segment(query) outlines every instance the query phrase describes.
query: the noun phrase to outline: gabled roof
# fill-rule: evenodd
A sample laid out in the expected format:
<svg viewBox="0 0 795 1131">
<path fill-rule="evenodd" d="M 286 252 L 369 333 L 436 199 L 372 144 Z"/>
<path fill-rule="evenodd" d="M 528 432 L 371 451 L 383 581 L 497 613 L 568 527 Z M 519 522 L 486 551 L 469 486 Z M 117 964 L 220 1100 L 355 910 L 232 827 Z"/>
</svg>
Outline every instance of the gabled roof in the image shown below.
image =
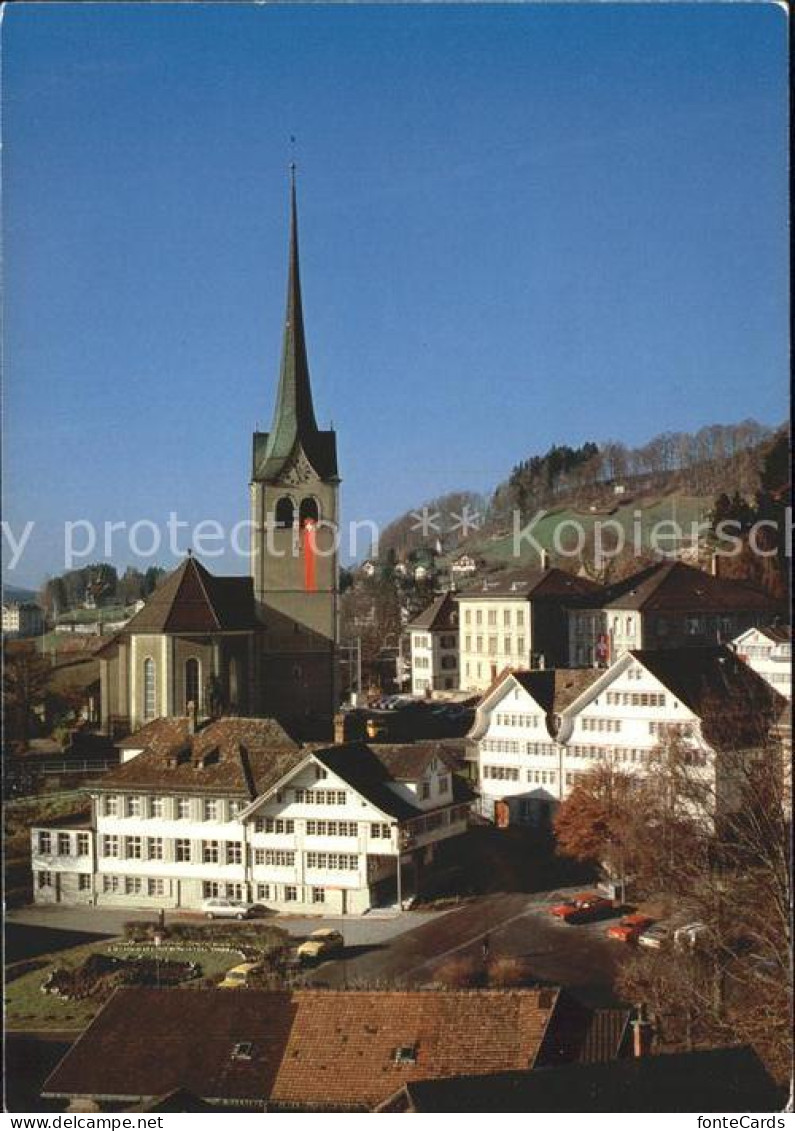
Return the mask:
<svg viewBox="0 0 795 1131">
<path fill-rule="evenodd" d="M 253 630 L 258 624 L 255 611 L 252 577 L 214 576 L 191 555 L 189 554 L 178 568 L 168 575 L 152 594 L 144 606 L 124 627 L 119 636 L 135 633 L 207 632 Z"/>
<path fill-rule="evenodd" d="M 569 573 L 556 567 L 543 569 L 520 569 L 494 574 L 483 579 L 482 583 L 474 585 L 456 595 L 456 600 L 473 600 L 515 598 L 531 601 L 552 601 L 565 602 L 591 596 L 601 596 L 604 588 L 590 579 Z"/>
<path fill-rule="evenodd" d="M 320 431 L 317 426 L 313 405 L 303 318 L 299 265 L 297 211 L 294 174 L 291 182 L 289 257 L 287 303 L 277 399 L 270 433 L 256 433 L 254 437 L 254 455 L 253 478 L 257 480 L 276 480 L 286 464 L 301 450 L 320 479 L 327 480 L 337 478 L 336 439 L 333 431 Z"/>
<path fill-rule="evenodd" d="M 187 718 L 155 720 L 124 742 L 127 749 L 144 744 L 143 752 L 100 778 L 92 787 L 102 791 L 125 790 L 160 790 L 187 793 L 224 793 L 240 795 L 252 799 L 267 790 L 305 756 L 275 719 L 227 717 L 212 722 L 191 736 Z"/>
<path fill-rule="evenodd" d="M 769 683 L 746 664 L 727 646 L 687 647 L 656 650 L 632 650 L 629 654 L 640 663 L 665 687 L 701 720 L 704 737 L 716 748 L 748 745 L 763 739 L 786 701 Z"/>
<path fill-rule="evenodd" d="M 397 820 L 406 820 L 428 813 L 428 809 L 413 804 L 401 797 L 390 787 L 390 783 L 420 780 L 431 757 L 437 757 L 452 769 L 453 757 L 439 743 L 422 743 L 371 745 L 361 742 L 354 742 L 313 750 L 313 756 L 327 769 L 343 780 L 381 812 Z M 462 803 L 472 799 L 472 795 L 454 774 L 451 803 Z"/>
<path fill-rule="evenodd" d="M 656 563 L 606 588 L 601 605 L 605 609 L 671 612 L 692 612 L 700 614 L 712 612 L 748 611 L 772 611 L 777 603 L 761 590 L 744 581 L 720 578 L 688 564 L 677 561 Z"/>
<path fill-rule="evenodd" d="M 557 989 L 461 991 L 335 991 L 303 989 L 289 993 L 260 990 L 164 989 L 125 988 L 117 991 L 46 1080 L 44 1096 L 91 1096 L 133 1100 L 150 1099 L 183 1089 L 204 1100 L 269 1101 L 269 1109 L 370 1110 L 410 1080 L 534 1067 L 559 998 Z M 236 1047 L 246 1044 L 248 1059 L 235 1055 Z"/>
<path fill-rule="evenodd" d="M 560 713 L 574 701 L 603 674 L 602 670 L 592 667 L 577 669 L 555 669 L 516 671 L 509 673 L 532 697 L 548 715 Z"/>
<path fill-rule="evenodd" d="M 458 612 L 453 593 L 447 592 L 437 598 L 422 612 L 407 625 L 408 630 L 414 629 L 428 631 L 456 631 L 458 624 Z"/>
<path fill-rule="evenodd" d="M 772 643 L 787 643 L 791 642 L 793 637 L 791 625 L 786 625 L 780 624 L 778 625 L 770 625 L 759 628 L 759 632 L 768 638 Z"/>
</svg>

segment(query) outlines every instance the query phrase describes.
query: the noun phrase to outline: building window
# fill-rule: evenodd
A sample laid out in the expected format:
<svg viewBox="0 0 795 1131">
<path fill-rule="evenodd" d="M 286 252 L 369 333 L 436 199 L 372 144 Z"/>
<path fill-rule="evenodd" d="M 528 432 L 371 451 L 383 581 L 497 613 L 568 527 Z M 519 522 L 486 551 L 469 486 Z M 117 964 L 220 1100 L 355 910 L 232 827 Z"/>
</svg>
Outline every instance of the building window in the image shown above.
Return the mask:
<svg viewBox="0 0 795 1131">
<path fill-rule="evenodd" d="M 57 839 L 57 851 L 59 856 L 67 856 L 71 855 L 71 839 L 69 834 L 59 833 Z"/>
<path fill-rule="evenodd" d="M 77 833 L 77 855 L 82 856 L 86 856 L 90 854 L 90 838 L 88 833 Z"/>
<path fill-rule="evenodd" d="M 158 878 L 148 880 L 147 890 L 150 897 L 161 897 L 165 895 L 165 880 Z"/>
<path fill-rule="evenodd" d="M 50 854 L 52 850 L 52 838 L 50 832 L 40 832 L 38 835 L 38 852 L 41 854 Z"/>
<path fill-rule="evenodd" d="M 177 819 L 190 819 L 191 813 L 191 804 L 189 798 L 177 798 Z"/>
<path fill-rule="evenodd" d="M 279 835 L 292 835 L 294 832 L 294 819 L 273 818 L 268 817 L 263 819 L 258 819 L 255 824 L 255 831 L 269 833 Z"/>
<path fill-rule="evenodd" d="M 271 888 L 269 884 L 265 883 L 258 883 L 256 886 L 256 898 L 262 900 L 271 900 Z"/>
<path fill-rule="evenodd" d="M 192 657 L 186 660 L 184 672 L 185 698 L 185 713 L 189 715 L 191 703 L 197 712 L 201 710 L 201 676 L 199 659 Z"/>
<path fill-rule="evenodd" d="M 153 797 L 150 802 L 152 818 L 163 818 L 165 814 L 165 799 L 162 797 Z"/>
<path fill-rule="evenodd" d="M 217 898 L 220 893 L 220 886 L 218 882 L 212 881 L 204 881 L 202 887 L 203 896 L 205 899 L 210 898 Z"/>
<path fill-rule="evenodd" d="M 285 529 L 292 528 L 294 521 L 294 505 L 292 499 L 287 496 L 283 496 L 277 501 L 275 511 L 275 524 L 277 529 Z"/>
<path fill-rule="evenodd" d="M 238 819 L 240 813 L 243 807 L 243 803 L 238 800 L 230 800 L 228 803 L 228 813 L 230 821 Z"/>
<path fill-rule="evenodd" d="M 154 661 L 150 656 L 144 660 L 143 667 L 144 699 L 144 717 L 147 721 L 156 718 L 156 670 Z"/>
<path fill-rule="evenodd" d="M 265 852 L 265 863 L 268 866 L 283 867 L 293 867 L 295 862 L 295 855 L 294 851 L 268 849 Z"/>
<path fill-rule="evenodd" d="M 242 862 L 242 842 L 227 842 L 226 847 L 226 865 L 240 865 Z"/>
<path fill-rule="evenodd" d="M 439 794 L 445 794 L 449 791 L 450 785 L 450 779 L 448 775 L 439 776 L 438 783 Z"/>
<path fill-rule="evenodd" d="M 202 857 L 203 863 L 219 863 L 219 841 L 202 841 Z"/>
<path fill-rule="evenodd" d="M 125 851 L 125 857 L 128 859 L 142 859 L 142 838 L 138 836 L 126 838 Z"/>
<path fill-rule="evenodd" d="M 321 904 L 325 903 L 325 889 L 321 887 L 314 887 L 311 889 L 312 893 L 312 902 L 316 904 Z"/>
<path fill-rule="evenodd" d="M 163 860 L 164 856 L 164 843 L 162 838 L 148 838 L 148 859 L 153 860 Z"/>
<path fill-rule="evenodd" d="M 41 888 L 53 886 L 53 876 L 51 872 L 47 871 L 39 871 L 37 874 L 37 884 L 39 888 Z"/>
<path fill-rule="evenodd" d="M 357 822 L 351 821 L 321 820 L 308 820 L 306 824 L 306 832 L 308 836 L 329 836 L 356 837 L 358 833 Z"/>
<path fill-rule="evenodd" d="M 430 783 L 424 780 L 421 784 L 421 800 L 428 800 L 430 797 Z"/>
<path fill-rule="evenodd" d="M 120 853 L 119 848 L 119 837 L 115 835 L 105 835 L 103 838 L 103 856 L 118 858 Z"/>
<path fill-rule="evenodd" d="M 284 896 L 285 902 L 293 902 L 297 901 L 297 888 L 291 885 L 287 885 L 284 890 Z"/>
<path fill-rule="evenodd" d="M 105 875 L 103 878 L 103 891 L 106 893 L 116 893 L 119 889 L 119 877 L 115 875 Z"/>
<path fill-rule="evenodd" d="M 106 816 L 118 816 L 118 798 L 115 796 L 106 796 L 104 803 L 104 812 Z"/>
<path fill-rule="evenodd" d="M 391 839 L 391 828 L 389 824 L 385 823 L 372 823 L 370 827 L 370 833 L 372 838 L 377 839 Z"/>
<path fill-rule="evenodd" d="M 78 874 L 78 891 L 83 892 L 91 890 L 91 876 L 88 874 Z"/>
<path fill-rule="evenodd" d="M 142 877 L 137 876 L 129 876 L 125 878 L 125 894 L 130 895 L 134 895 L 141 894 L 143 885 Z"/>
<path fill-rule="evenodd" d="M 358 857 L 352 854 L 317 852 L 308 852 L 306 856 L 306 864 L 308 869 L 319 869 L 337 871 L 345 870 L 354 871 L 358 869 Z"/>
<path fill-rule="evenodd" d="M 299 508 L 299 524 L 302 528 L 307 522 L 318 523 L 320 516 L 318 502 L 314 497 L 309 496 L 302 499 Z"/>
<path fill-rule="evenodd" d="M 125 809 L 127 817 L 142 817 L 142 798 L 139 796 L 130 796 L 126 798 L 126 805 Z"/>
<path fill-rule="evenodd" d="M 189 839 L 185 838 L 179 838 L 175 840 L 175 862 L 191 862 L 191 843 Z"/>
<path fill-rule="evenodd" d="M 323 767 L 316 764 L 314 768 L 315 772 L 315 779 L 320 780 L 324 779 L 328 777 L 328 771 Z"/>
<path fill-rule="evenodd" d="M 203 812 L 205 821 L 217 821 L 219 818 L 219 801 L 214 799 L 209 799 L 204 801 L 204 805 Z"/>
</svg>

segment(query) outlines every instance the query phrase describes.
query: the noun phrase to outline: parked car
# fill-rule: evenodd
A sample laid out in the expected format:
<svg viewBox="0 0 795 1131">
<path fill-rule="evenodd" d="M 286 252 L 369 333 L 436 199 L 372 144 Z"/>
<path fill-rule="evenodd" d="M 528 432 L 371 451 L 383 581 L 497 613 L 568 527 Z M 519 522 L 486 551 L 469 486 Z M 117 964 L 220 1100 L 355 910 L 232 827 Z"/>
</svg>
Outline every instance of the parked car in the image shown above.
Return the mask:
<svg viewBox="0 0 795 1131">
<path fill-rule="evenodd" d="M 242 920 L 257 914 L 258 905 L 238 900 L 220 897 L 205 899 L 202 904 L 202 910 L 208 919 L 223 918 L 231 918 Z"/>
<path fill-rule="evenodd" d="M 676 928 L 673 933 L 673 939 L 674 945 L 680 949 L 693 948 L 697 947 L 699 943 L 704 941 L 709 932 L 707 925 L 699 921 L 694 921 L 683 925 Z"/>
<path fill-rule="evenodd" d="M 332 929 L 325 928 L 314 931 L 297 949 L 297 957 L 303 962 L 317 961 L 338 953 L 344 949 L 344 938 L 340 932 Z"/>
<path fill-rule="evenodd" d="M 654 920 L 645 914 L 634 913 L 622 917 L 619 923 L 609 926 L 606 931 L 607 937 L 626 943 L 637 943 L 642 933 L 652 926 Z"/>
<path fill-rule="evenodd" d="M 260 962 L 247 962 L 235 966 L 229 969 L 226 973 L 223 979 L 219 984 L 219 988 L 245 988 L 250 982 L 252 975 L 263 971 L 263 964 Z"/>
<path fill-rule="evenodd" d="M 638 945 L 648 949 L 659 950 L 667 946 L 672 942 L 674 927 L 670 922 L 657 922 L 641 934 L 638 938 Z"/>
<path fill-rule="evenodd" d="M 613 905 L 612 901 L 603 897 L 597 892 L 585 892 L 574 896 L 571 900 L 566 900 L 549 908 L 549 913 L 569 924 L 577 924 L 592 921 L 604 917 L 613 911 Z"/>
</svg>

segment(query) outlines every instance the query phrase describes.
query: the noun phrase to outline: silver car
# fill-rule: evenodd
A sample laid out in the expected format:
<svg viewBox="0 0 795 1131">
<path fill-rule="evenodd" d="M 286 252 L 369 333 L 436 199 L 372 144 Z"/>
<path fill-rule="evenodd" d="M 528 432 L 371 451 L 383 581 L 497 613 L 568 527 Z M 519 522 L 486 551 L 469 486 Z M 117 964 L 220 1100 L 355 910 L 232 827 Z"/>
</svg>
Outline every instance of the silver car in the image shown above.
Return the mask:
<svg viewBox="0 0 795 1131">
<path fill-rule="evenodd" d="M 202 910 L 208 919 L 223 918 L 231 918 L 242 920 L 250 917 L 256 913 L 257 905 L 238 900 L 221 897 L 214 897 L 203 900 Z"/>
</svg>

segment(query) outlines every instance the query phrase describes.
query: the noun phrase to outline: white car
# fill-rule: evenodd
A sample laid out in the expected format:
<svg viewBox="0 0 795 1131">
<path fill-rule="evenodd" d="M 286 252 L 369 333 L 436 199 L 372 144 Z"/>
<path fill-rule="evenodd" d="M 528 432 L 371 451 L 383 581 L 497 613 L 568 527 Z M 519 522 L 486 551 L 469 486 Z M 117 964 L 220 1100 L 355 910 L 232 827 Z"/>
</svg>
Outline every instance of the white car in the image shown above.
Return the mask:
<svg viewBox="0 0 795 1131">
<path fill-rule="evenodd" d="M 221 897 L 207 898 L 202 902 L 202 910 L 208 919 L 223 918 L 231 918 L 242 920 L 250 917 L 256 913 L 257 905 L 238 900 Z"/>
<path fill-rule="evenodd" d="M 693 949 L 698 946 L 708 933 L 710 929 L 702 922 L 690 922 L 679 927 L 674 931 L 673 940 L 676 947 L 682 949 L 688 948 Z"/>
<path fill-rule="evenodd" d="M 639 935 L 637 940 L 638 946 L 650 949 L 659 950 L 666 946 L 672 941 L 673 933 L 673 928 L 670 923 L 658 922 L 650 927 Z"/>
</svg>

